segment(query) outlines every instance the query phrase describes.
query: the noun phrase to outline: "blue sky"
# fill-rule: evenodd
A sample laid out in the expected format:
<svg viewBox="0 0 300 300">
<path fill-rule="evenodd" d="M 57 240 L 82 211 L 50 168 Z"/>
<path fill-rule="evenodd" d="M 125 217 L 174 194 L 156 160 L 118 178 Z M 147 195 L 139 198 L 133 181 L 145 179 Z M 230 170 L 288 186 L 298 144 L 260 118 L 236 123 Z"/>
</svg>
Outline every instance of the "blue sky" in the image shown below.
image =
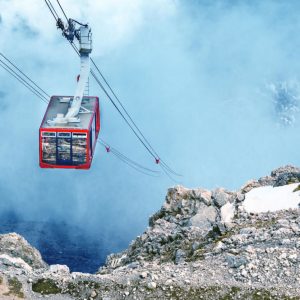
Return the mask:
<svg viewBox="0 0 300 300">
<path fill-rule="evenodd" d="M 124 0 L 82 1 L 60 0 L 68 15 L 83 22 L 89 22 L 93 31 L 93 57 L 140 127 L 156 149 L 170 166 L 185 176 L 179 180 L 184 186 L 212 188 L 223 186 L 229 189 L 238 189 L 246 180 L 268 174 L 274 168 L 287 164 L 299 165 L 299 120 L 298 116 L 300 60 L 299 47 L 299 14 L 300 4 L 296 1 L 242 1 Z M 59 219 L 80 225 L 99 234 L 108 235 L 115 231 L 127 241 L 142 232 L 147 224 L 148 217 L 162 205 L 167 188 L 175 184 L 164 175 L 158 178 L 146 177 L 131 169 L 98 147 L 91 171 L 41 170 L 38 165 L 38 129 L 46 108 L 43 103 L 2 70 L 0 70 L 0 126 L 2 138 L 0 149 L 0 187 L 2 195 L 0 205 L 2 211 L 13 211 L 27 219 Z M 79 69 L 78 59 L 56 29 L 53 19 L 43 1 L 35 0 L 0 0 L 1 33 L 0 49 L 52 95 L 69 95 L 75 91 L 75 79 Z M 156 167 L 152 159 L 143 149 L 109 102 L 92 80 L 91 94 L 100 96 L 102 115 L 102 138 L 130 157 L 152 168 Z"/>
</svg>

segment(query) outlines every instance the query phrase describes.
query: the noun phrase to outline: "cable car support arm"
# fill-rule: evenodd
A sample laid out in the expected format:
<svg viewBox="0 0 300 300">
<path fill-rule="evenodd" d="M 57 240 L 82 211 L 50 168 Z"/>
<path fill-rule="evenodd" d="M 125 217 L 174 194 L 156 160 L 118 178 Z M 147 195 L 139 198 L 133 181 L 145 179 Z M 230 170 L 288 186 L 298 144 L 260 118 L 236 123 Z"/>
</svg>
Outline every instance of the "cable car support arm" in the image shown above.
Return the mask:
<svg viewBox="0 0 300 300">
<path fill-rule="evenodd" d="M 65 27 L 65 25 L 59 17 L 57 20 L 57 27 L 62 30 L 62 35 L 72 44 L 76 38 L 79 43 L 79 52 L 81 64 L 80 73 L 72 103 L 65 116 L 61 115 L 57 115 L 51 122 L 53 124 L 59 124 L 71 122 L 81 122 L 78 116 L 81 106 L 85 87 L 88 81 L 90 70 L 90 58 L 89 56 L 92 51 L 92 37 L 91 28 L 87 24 L 83 24 L 79 22 L 72 19 L 68 19 L 68 23 Z M 75 25 L 79 25 L 78 29 Z"/>
</svg>

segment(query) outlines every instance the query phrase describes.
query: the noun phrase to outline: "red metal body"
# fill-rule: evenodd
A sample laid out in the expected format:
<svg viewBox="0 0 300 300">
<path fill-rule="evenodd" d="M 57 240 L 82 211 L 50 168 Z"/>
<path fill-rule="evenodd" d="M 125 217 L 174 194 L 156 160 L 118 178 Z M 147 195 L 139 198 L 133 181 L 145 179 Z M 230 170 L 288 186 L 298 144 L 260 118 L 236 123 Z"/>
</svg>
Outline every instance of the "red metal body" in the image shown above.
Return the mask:
<svg viewBox="0 0 300 300">
<path fill-rule="evenodd" d="M 81 169 L 89 169 L 91 165 L 97 141 L 98 135 L 100 131 L 100 118 L 99 101 L 98 97 L 84 97 L 82 102 L 83 112 L 79 113 L 80 123 L 67 123 L 69 124 L 51 126 L 47 121 L 52 119 L 58 113 L 62 113 L 65 115 L 72 100 L 72 97 L 58 96 L 53 96 L 51 98 L 39 130 L 39 162 L 41 168 Z M 70 101 L 66 102 L 69 97 Z"/>
</svg>

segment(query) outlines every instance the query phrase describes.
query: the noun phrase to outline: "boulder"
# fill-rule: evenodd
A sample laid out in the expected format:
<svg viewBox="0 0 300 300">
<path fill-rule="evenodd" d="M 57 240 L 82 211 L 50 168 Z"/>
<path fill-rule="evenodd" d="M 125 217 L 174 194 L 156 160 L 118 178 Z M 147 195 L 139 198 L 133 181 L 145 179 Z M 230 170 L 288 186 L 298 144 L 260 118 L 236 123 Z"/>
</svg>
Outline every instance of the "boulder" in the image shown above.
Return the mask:
<svg viewBox="0 0 300 300">
<path fill-rule="evenodd" d="M 35 248 L 30 245 L 23 237 L 16 233 L 11 233 L 7 234 L 0 234 L 0 254 L 6 254 L 12 257 L 16 257 L 20 258 L 30 266 L 35 269 L 41 268 L 45 268 L 48 266 L 43 260 L 39 251 Z"/>
<path fill-rule="evenodd" d="M 0 263 L 5 266 L 12 266 L 16 268 L 20 268 L 27 271 L 27 272 L 31 272 L 32 271 L 32 267 L 27 264 L 24 260 L 18 257 L 12 257 L 6 254 L 0 254 Z"/>
<path fill-rule="evenodd" d="M 208 206 L 203 203 L 201 203 L 198 210 L 198 213 L 194 215 L 194 216 L 190 218 L 189 223 L 190 226 L 194 226 L 204 230 L 210 230 L 212 225 L 212 223 L 216 222 L 217 214 L 217 209 L 212 206 Z"/>
<path fill-rule="evenodd" d="M 51 273 L 62 274 L 69 274 L 70 272 L 70 270 L 68 266 L 67 265 L 63 265 L 55 264 L 56 265 L 51 265 L 49 269 L 49 270 Z"/>
<path fill-rule="evenodd" d="M 196 199 L 206 204 L 206 205 L 210 205 L 212 201 L 212 192 L 208 190 L 202 189 L 195 189 L 194 191 L 193 189 L 192 198 L 195 199 Z"/>
<path fill-rule="evenodd" d="M 241 187 L 240 192 L 243 194 L 247 193 L 253 189 L 261 186 L 262 185 L 258 182 L 260 181 L 254 180 L 250 180 L 245 183 L 247 184 L 245 184 Z"/>
<path fill-rule="evenodd" d="M 212 195 L 213 201 L 214 204 L 219 208 L 226 204 L 229 200 L 230 199 L 230 195 L 223 189 L 216 189 L 213 193 Z"/>
<path fill-rule="evenodd" d="M 238 268 L 243 265 L 245 265 L 249 262 L 248 261 L 245 257 L 241 256 L 227 254 L 226 259 L 227 263 L 230 268 Z"/>
<path fill-rule="evenodd" d="M 274 186 L 282 186 L 287 184 L 300 182 L 300 169 L 296 167 L 289 165 L 287 165 L 276 169 L 271 172 L 271 176 L 274 178 L 275 182 L 273 185 Z"/>
<path fill-rule="evenodd" d="M 175 264 L 178 264 L 184 262 L 186 257 L 186 253 L 183 250 L 179 249 L 176 251 L 175 258 Z"/>
</svg>

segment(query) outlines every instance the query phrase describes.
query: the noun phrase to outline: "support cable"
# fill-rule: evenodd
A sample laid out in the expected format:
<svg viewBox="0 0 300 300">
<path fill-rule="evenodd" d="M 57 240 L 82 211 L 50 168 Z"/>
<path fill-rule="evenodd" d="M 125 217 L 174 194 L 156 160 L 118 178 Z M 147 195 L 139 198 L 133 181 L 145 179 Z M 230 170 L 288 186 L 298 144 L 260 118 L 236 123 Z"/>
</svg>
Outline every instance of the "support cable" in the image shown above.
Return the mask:
<svg viewBox="0 0 300 300">
<path fill-rule="evenodd" d="M 14 77 L 23 85 L 28 89 L 39 98 L 44 102 L 47 104 L 49 102 L 47 102 L 34 91 L 27 85 L 23 82 L 7 68 L 0 62 L 0 66 Z"/>
<path fill-rule="evenodd" d="M 126 160 L 122 158 L 122 157 L 117 154 L 113 152 L 112 152 L 116 157 L 129 166 L 134 169 L 138 172 L 143 174 L 147 176 L 156 177 L 160 177 L 157 175 L 151 174 L 144 171 L 138 168 L 134 165 L 133 165 Z"/>
<path fill-rule="evenodd" d="M 161 159 L 160 159 L 158 154 L 155 150 L 142 132 L 132 118 L 122 103 L 119 98 L 114 91 L 111 86 L 106 79 L 103 74 L 98 67 L 92 58 L 91 57 L 91 61 L 94 66 L 107 86 L 125 113 L 127 117 L 128 117 L 132 124 L 141 136 L 143 139 L 145 143 L 152 151 L 155 155 L 156 157 L 155 159 L 157 164 L 161 163 L 172 173 L 177 176 L 182 176 L 174 171 Z"/>
<path fill-rule="evenodd" d="M 157 159 L 159 156 L 155 150 L 153 148 L 144 135 L 138 127 L 126 109 L 116 94 L 113 90 L 108 82 L 96 64 L 92 58 L 91 59 L 92 63 L 95 67 L 98 72 L 113 95 L 122 108 L 125 113 L 133 125 L 141 136 L 145 142 L 153 152 L 156 156 Z"/>
<path fill-rule="evenodd" d="M 67 16 L 66 15 L 66 14 L 61 5 L 59 1 L 60 0 L 57 0 L 57 2 L 61 9 L 67 21 L 67 24 L 69 20 Z"/>
<path fill-rule="evenodd" d="M 133 164 L 137 167 L 149 172 L 155 173 L 159 173 L 159 172 L 145 167 L 134 161 L 125 156 L 120 152 L 116 149 L 112 147 L 107 143 L 100 138 L 98 138 L 101 143 L 106 146 L 107 152 L 112 152 L 121 156 L 129 162 Z"/>
<path fill-rule="evenodd" d="M 55 10 L 50 1 L 48 3 L 48 0 L 45 0 L 45 1 L 47 5 L 55 20 L 57 21 L 58 17 L 58 16 Z"/>
<path fill-rule="evenodd" d="M 130 159 L 124 155 L 114 148 L 110 147 L 112 146 L 106 146 L 109 145 L 102 140 L 97 141 L 106 149 L 107 153 L 111 153 L 115 156 L 120 160 L 132 168 L 136 170 L 136 171 L 148 176 L 154 177 L 158 177 L 159 172 L 151 170 L 151 171 L 152 173 L 150 173 L 146 170 L 150 170 L 150 169 L 144 167 Z M 153 173 L 154 172 L 158 174 L 157 175 Z"/>
<path fill-rule="evenodd" d="M 169 172 L 165 169 L 164 165 L 160 164 L 159 164 L 161 168 L 168 178 L 176 184 L 178 184 L 178 181 L 177 181 L 173 178 L 171 174 L 169 174 Z"/>
<path fill-rule="evenodd" d="M 93 70 L 91 70 L 91 73 L 93 77 L 96 81 L 100 87 L 106 95 L 117 110 L 127 124 L 131 129 L 136 136 L 144 146 L 151 156 L 153 156 L 154 159 L 156 159 L 156 157 L 153 153 L 144 142 L 141 138 L 136 132 L 129 122 L 125 117 L 121 111 L 108 93 L 104 87 L 95 74 Z"/>
<path fill-rule="evenodd" d="M 44 96 L 35 88 L 27 81 L 23 78 L 17 73 L 9 66 L 3 61 L 0 58 L 1 66 L 1 67 L 11 74 L 13 76 L 25 86 L 32 92 L 35 94 L 44 101 L 48 101 L 48 99 Z"/>
<path fill-rule="evenodd" d="M 0 52 L 0 55 L 7 61 L 17 70 L 24 76 L 36 87 L 45 95 L 50 98 L 50 95 L 48 94 L 33 81 L 21 70 L 7 58 L 4 54 Z"/>
</svg>

